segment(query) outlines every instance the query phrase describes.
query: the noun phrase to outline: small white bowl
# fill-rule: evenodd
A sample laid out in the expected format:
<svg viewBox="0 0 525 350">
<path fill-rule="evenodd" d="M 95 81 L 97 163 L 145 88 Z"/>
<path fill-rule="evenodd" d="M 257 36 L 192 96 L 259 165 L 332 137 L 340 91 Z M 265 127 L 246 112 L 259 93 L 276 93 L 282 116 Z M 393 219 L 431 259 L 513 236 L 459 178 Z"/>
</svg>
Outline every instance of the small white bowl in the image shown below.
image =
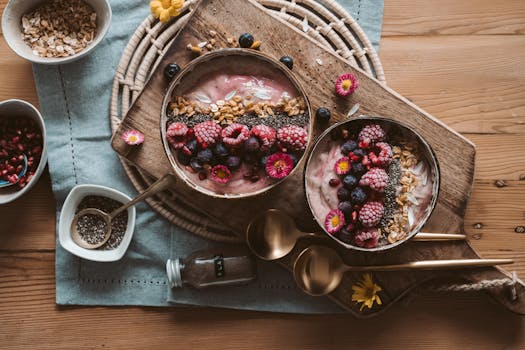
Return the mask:
<svg viewBox="0 0 525 350">
<path fill-rule="evenodd" d="M 9 187 L 0 189 L 0 205 L 12 202 L 26 193 L 35 185 L 43 172 L 47 162 L 46 130 L 43 118 L 38 110 L 31 104 L 25 101 L 16 99 L 9 99 L 11 100 L 0 101 L 0 118 L 4 117 L 26 117 L 35 120 L 39 126 L 42 134 L 42 143 L 43 143 L 41 159 L 33 177 L 24 188 L 20 189 L 16 186 Z"/>
<path fill-rule="evenodd" d="M 123 239 L 116 249 L 108 250 L 94 249 L 92 250 L 83 248 L 79 246 L 72 240 L 70 228 L 76 209 L 84 197 L 92 195 L 106 197 L 124 203 L 131 201 L 130 197 L 114 189 L 103 186 L 93 185 L 77 185 L 69 193 L 64 203 L 61 211 L 58 226 L 59 242 L 63 248 L 73 254 L 85 259 L 100 262 L 110 262 L 120 260 L 127 250 L 131 241 L 135 227 L 136 211 L 135 207 L 128 208 L 128 218 L 126 230 Z"/>
<path fill-rule="evenodd" d="M 24 42 L 22 33 L 21 24 L 23 15 L 29 12 L 47 0 L 10 0 L 5 9 L 2 16 L 2 32 L 7 43 L 12 50 L 18 55 L 34 63 L 54 65 L 68 63 L 76 60 L 87 55 L 100 43 L 107 33 L 110 26 L 112 15 L 112 11 L 108 0 L 83 0 L 94 9 L 97 15 L 97 32 L 92 42 L 83 50 L 72 56 L 56 58 L 49 58 L 43 57 L 33 54 L 32 49 Z"/>
</svg>

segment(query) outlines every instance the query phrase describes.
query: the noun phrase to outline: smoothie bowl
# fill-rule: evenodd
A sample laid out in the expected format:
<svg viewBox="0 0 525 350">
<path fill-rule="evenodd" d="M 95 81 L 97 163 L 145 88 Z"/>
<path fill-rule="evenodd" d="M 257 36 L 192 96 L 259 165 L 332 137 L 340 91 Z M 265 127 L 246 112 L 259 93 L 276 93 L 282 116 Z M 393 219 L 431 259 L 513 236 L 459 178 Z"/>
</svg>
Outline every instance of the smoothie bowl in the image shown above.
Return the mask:
<svg viewBox="0 0 525 350">
<path fill-rule="evenodd" d="M 323 133 L 314 146 L 307 163 L 305 174 L 305 185 L 308 202 L 315 219 L 328 235 L 346 248 L 364 251 L 382 251 L 396 246 L 407 241 L 420 231 L 430 216 L 437 202 L 439 190 L 439 168 L 436 157 L 428 144 L 415 132 L 398 122 L 378 117 L 366 117 L 361 117 L 334 125 Z"/>
<path fill-rule="evenodd" d="M 189 186 L 206 195 L 222 198 L 242 198 L 261 194 L 274 187 L 292 174 L 303 162 L 305 151 L 309 145 L 312 128 L 310 108 L 305 94 L 290 70 L 283 64 L 266 55 L 253 50 L 225 49 L 207 54 L 194 60 L 183 69 L 170 85 L 162 107 L 161 130 L 164 147 L 174 171 Z"/>
</svg>

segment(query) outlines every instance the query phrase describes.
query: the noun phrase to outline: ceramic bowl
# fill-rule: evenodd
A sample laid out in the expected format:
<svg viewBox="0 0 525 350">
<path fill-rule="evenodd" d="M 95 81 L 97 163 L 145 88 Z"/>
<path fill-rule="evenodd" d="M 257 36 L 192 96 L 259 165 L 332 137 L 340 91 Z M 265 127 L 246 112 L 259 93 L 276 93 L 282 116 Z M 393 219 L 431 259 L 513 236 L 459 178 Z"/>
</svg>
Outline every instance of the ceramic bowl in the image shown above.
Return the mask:
<svg viewBox="0 0 525 350">
<path fill-rule="evenodd" d="M 41 159 L 33 177 L 25 187 L 21 189 L 15 186 L 12 186 L 0 189 L 0 205 L 11 202 L 22 196 L 26 193 L 37 183 L 39 178 L 43 172 L 47 162 L 46 131 L 44 121 L 39 111 L 31 104 L 23 100 L 11 99 L 12 100 L 0 101 L 0 118 L 7 117 L 25 117 L 33 119 L 39 125 L 42 135 L 43 145 Z"/>
<path fill-rule="evenodd" d="M 358 116 L 360 117 L 338 123 L 326 130 L 318 139 L 314 145 L 307 162 L 304 180 L 304 184 L 308 202 L 311 211 L 318 224 L 327 235 L 345 248 L 367 252 L 376 252 L 388 250 L 408 241 L 420 231 L 430 217 L 438 200 L 440 184 L 440 174 L 438 161 L 429 144 L 415 131 L 402 123 L 389 119 L 380 117 Z M 365 125 L 370 123 L 379 124 L 387 133 L 387 142 L 407 139 L 419 149 L 420 162 L 425 161 L 428 171 L 427 181 L 432 181 L 430 185 L 430 198 L 427 204 L 422 208 L 418 219 L 414 218 L 410 230 L 404 238 L 392 243 L 387 241 L 382 245 L 371 248 L 360 247 L 343 241 L 327 231 L 324 227 L 325 217 L 321 217 L 320 213 L 335 208 L 332 204 L 328 209 L 318 203 L 328 203 L 328 194 L 318 189 L 328 180 L 323 176 L 323 180 L 315 179 L 319 174 L 319 165 L 314 165 L 315 161 L 327 157 L 327 153 L 333 146 L 332 136 L 344 128 L 353 132 L 357 132 Z M 334 175 L 329 174 L 329 178 L 338 177 L 333 170 L 333 165 L 323 166 L 329 169 Z M 338 158 L 343 156 L 338 152 Z"/>
<path fill-rule="evenodd" d="M 63 205 L 60 215 L 58 227 L 59 242 L 64 249 L 75 255 L 88 260 L 103 262 L 110 262 L 120 260 L 127 250 L 131 241 L 135 227 L 136 211 L 135 207 L 128 208 L 128 218 L 126 231 L 120 244 L 117 248 L 110 250 L 93 249 L 93 250 L 83 248 L 77 245 L 71 237 L 70 227 L 77 208 L 84 197 L 92 195 L 102 196 L 124 203 L 131 201 L 131 198 L 123 193 L 111 188 L 97 185 L 77 185 L 69 193 Z"/>
<path fill-rule="evenodd" d="M 309 117 L 307 151 L 311 142 L 313 131 L 313 123 L 311 107 L 309 103 L 307 95 L 290 69 L 272 57 L 255 50 L 247 49 L 223 49 L 208 53 L 195 59 L 182 69 L 171 83 L 163 102 L 160 127 L 164 148 L 174 171 L 183 182 L 191 188 L 208 196 L 216 198 L 234 199 L 252 197 L 265 193 L 295 174 L 304 164 L 307 152 L 304 152 L 291 173 L 283 179 L 276 180 L 266 186 L 241 193 L 231 192 L 226 192 L 221 193 L 205 187 L 199 184 L 199 180 L 192 179 L 183 165 L 179 163 L 167 140 L 166 129 L 168 118 L 167 109 L 173 97 L 180 96 L 193 87 L 208 76 L 217 73 L 250 75 L 255 70 L 264 77 L 277 77 L 294 88 L 299 96 L 304 99 L 306 106 L 306 111 Z"/>
<path fill-rule="evenodd" d="M 7 43 L 14 52 L 21 57 L 34 63 L 45 64 L 63 64 L 75 61 L 87 55 L 100 43 L 107 33 L 110 26 L 112 15 L 112 11 L 108 0 L 83 0 L 93 8 L 97 15 L 97 32 L 94 39 L 90 45 L 83 50 L 72 56 L 57 58 L 49 58 L 43 57 L 33 54 L 32 49 L 24 42 L 22 34 L 21 23 L 23 15 L 33 10 L 47 0 L 10 0 L 5 9 L 2 16 L 2 32 Z"/>
</svg>

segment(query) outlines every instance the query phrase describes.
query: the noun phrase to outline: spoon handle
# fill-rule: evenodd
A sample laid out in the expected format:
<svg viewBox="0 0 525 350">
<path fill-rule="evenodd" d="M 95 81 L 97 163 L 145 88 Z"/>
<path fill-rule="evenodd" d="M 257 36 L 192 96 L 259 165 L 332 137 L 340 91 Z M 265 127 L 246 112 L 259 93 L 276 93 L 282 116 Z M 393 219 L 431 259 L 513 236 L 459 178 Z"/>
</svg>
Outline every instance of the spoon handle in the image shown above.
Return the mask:
<svg viewBox="0 0 525 350">
<path fill-rule="evenodd" d="M 350 271 L 388 271 L 411 270 L 428 270 L 451 269 L 465 268 L 482 267 L 514 263 L 514 260 L 510 259 L 456 259 L 452 260 L 438 260 L 416 261 L 407 263 L 391 265 L 360 266 L 345 266 L 345 270 Z"/>
<path fill-rule="evenodd" d="M 149 197 L 168 188 L 174 184 L 176 178 L 171 174 L 167 174 L 155 182 L 138 196 L 132 200 L 111 212 L 109 215 L 112 219 L 120 213 L 144 199 Z"/>
<path fill-rule="evenodd" d="M 430 241 L 451 240 L 465 240 L 467 235 L 459 234 L 436 233 L 425 233 L 421 232 L 416 234 L 413 238 L 414 241 Z"/>
</svg>

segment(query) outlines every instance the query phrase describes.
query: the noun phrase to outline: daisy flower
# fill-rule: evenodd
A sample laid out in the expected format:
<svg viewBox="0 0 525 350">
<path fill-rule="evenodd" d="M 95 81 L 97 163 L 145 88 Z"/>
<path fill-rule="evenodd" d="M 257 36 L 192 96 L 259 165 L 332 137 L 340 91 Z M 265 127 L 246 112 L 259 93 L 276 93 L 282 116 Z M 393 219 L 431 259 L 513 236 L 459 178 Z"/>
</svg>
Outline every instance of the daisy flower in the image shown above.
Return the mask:
<svg viewBox="0 0 525 350">
<path fill-rule="evenodd" d="M 338 209 L 332 209 L 327 215 L 325 219 L 324 225 L 327 232 L 331 233 L 335 233 L 341 230 L 342 228 L 345 224 L 345 219 L 344 215 L 342 211 Z"/>
<path fill-rule="evenodd" d="M 266 163 L 265 169 L 267 173 L 271 178 L 280 179 L 284 178 L 290 174 L 293 168 L 293 160 L 289 154 L 283 153 L 276 153 L 269 156 Z"/>
<path fill-rule="evenodd" d="M 184 0 L 154 0 L 150 2 L 150 10 L 154 17 L 159 19 L 162 22 L 167 22 L 172 18 L 170 17 L 175 17 L 179 15 L 182 8 L 184 4 Z"/>
<path fill-rule="evenodd" d="M 341 96 L 346 96 L 351 94 L 357 89 L 359 85 L 357 80 L 353 74 L 349 73 L 345 73 L 345 74 L 340 75 L 337 80 L 335 85 L 337 94 Z"/>
<path fill-rule="evenodd" d="M 376 302 L 380 306 L 382 303 L 380 298 L 378 292 L 382 291 L 382 288 L 372 280 L 372 275 L 368 273 L 363 275 L 362 280 L 353 285 L 352 288 L 353 291 L 352 300 L 358 304 L 362 303 L 360 310 L 361 312 L 365 306 L 371 309 Z"/>
<path fill-rule="evenodd" d="M 232 175 L 230 171 L 226 166 L 222 165 L 215 165 L 211 170 L 211 179 L 216 182 L 219 183 L 224 184 L 228 182 L 231 178 Z"/>
<path fill-rule="evenodd" d="M 144 140 L 144 135 L 140 132 L 136 130 L 128 130 L 122 134 L 122 140 L 128 145 L 133 145 L 131 146 L 143 144 Z"/>
</svg>

